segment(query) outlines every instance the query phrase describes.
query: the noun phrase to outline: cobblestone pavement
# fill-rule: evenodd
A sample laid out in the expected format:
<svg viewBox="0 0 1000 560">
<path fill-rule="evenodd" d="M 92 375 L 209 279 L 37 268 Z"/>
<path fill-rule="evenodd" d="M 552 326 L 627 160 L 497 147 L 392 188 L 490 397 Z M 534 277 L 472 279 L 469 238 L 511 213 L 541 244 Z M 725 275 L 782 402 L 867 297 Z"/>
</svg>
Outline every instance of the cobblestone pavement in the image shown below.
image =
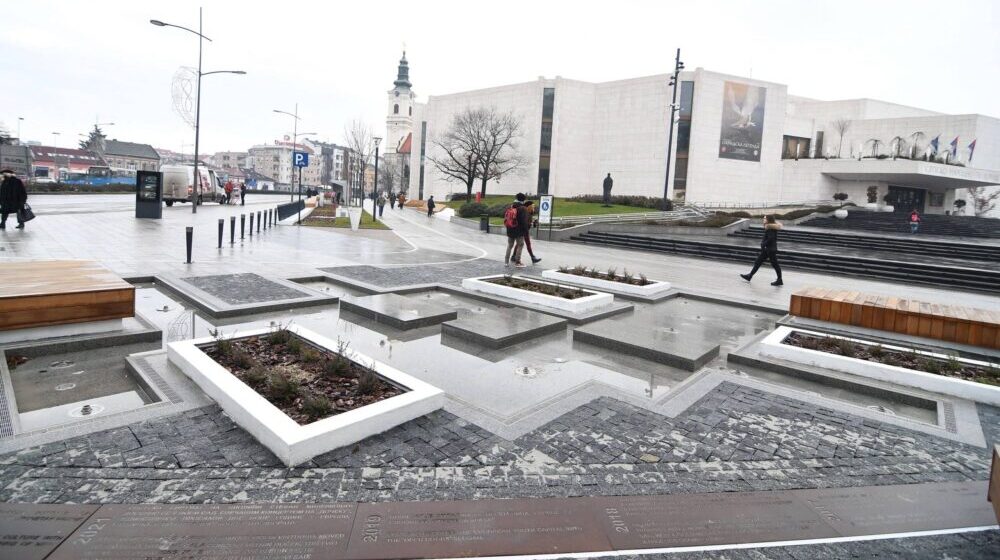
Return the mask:
<svg viewBox="0 0 1000 560">
<path fill-rule="evenodd" d="M 953 534 L 891 539 L 791 546 L 710 551 L 687 552 L 595 558 L 594 560 L 833 560 L 856 559 L 903 560 L 934 559 L 939 560 L 992 560 L 1000 556 L 1000 530 L 992 530 Z"/>
<path fill-rule="evenodd" d="M 215 406 L 32 448 L 0 457 L 0 500 L 7 502 L 65 503 L 143 503 L 380 501 L 658 494 L 859 486 L 987 479 L 988 451 L 725 382 L 676 418 L 667 418 L 610 398 L 599 398 L 513 441 L 506 441 L 449 413 L 438 411 L 352 446 L 320 456 L 302 467 L 288 469 Z M 980 405 L 980 417 L 989 442 L 1000 440 L 1000 409 Z"/>
<path fill-rule="evenodd" d="M 251 304 L 307 297 L 311 294 L 285 286 L 253 273 L 243 273 L 239 274 L 225 274 L 205 276 L 185 277 L 184 281 L 213 296 L 231 305 Z"/>
</svg>

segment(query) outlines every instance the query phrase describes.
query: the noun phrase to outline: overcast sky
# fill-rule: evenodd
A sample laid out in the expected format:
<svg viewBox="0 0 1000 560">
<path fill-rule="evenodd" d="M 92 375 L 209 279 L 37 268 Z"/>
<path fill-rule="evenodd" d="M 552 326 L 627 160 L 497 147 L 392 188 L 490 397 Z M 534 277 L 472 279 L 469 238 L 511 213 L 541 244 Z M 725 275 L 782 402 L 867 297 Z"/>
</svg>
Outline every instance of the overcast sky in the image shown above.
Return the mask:
<svg viewBox="0 0 1000 560">
<path fill-rule="evenodd" d="M 791 94 L 824 99 L 868 97 L 950 113 L 980 113 L 1000 118 L 1000 21 L 997 1 L 709 1 L 477 1 L 342 2 L 116 1 L 0 1 L 0 121 L 16 134 L 18 116 L 23 118 L 22 137 L 50 144 L 58 130 L 61 146 L 75 143 L 98 119 L 117 123 L 106 131 L 110 137 L 192 152 L 193 132 L 172 109 L 171 80 L 178 67 L 197 65 L 197 38 L 181 30 L 150 26 L 150 18 L 197 29 L 199 3 L 204 7 L 204 34 L 215 42 L 205 44 L 203 70 L 242 69 L 247 76 L 214 75 L 203 79 L 201 151 L 240 150 L 292 132 L 291 118 L 272 113 L 274 107 L 290 111 L 298 101 L 302 132 L 318 132 L 320 139 L 341 142 L 345 122 L 361 117 L 383 133 L 387 90 L 391 88 L 402 46 L 405 41 L 417 98 L 555 76 L 591 81 L 607 81 L 669 72 L 677 46 L 689 70 L 698 67 L 787 84 Z"/>
</svg>

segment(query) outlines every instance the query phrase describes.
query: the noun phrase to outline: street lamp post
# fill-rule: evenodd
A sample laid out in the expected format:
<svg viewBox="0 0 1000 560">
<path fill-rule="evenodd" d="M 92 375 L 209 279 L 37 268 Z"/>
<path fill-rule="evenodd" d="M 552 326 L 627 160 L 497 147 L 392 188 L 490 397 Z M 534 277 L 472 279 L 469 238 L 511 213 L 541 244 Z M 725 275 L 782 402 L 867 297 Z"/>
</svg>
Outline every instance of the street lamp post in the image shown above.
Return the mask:
<svg viewBox="0 0 1000 560">
<path fill-rule="evenodd" d="M 296 150 L 297 138 L 297 125 L 300 119 L 297 115 L 297 103 L 296 101 L 294 113 L 289 112 L 276 109 L 273 109 L 273 112 L 287 115 L 293 117 L 294 121 L 293 130 L 292 162 L 294 168 L 294 154 Z M 295 172 L 293 167 L 290 172 L 290 202 L 294 201 L 295 186 Z M 300 189 L 301 187 L 301 180 L 300 182 Z"/>
<path fill-rule="evenodd" d="M 378 195 L 378 180 L 379 176 L 378 172 L 379 160 L 379 145 L 382 138 L 380 137 L 372 137 L 375 145 L 375 175 L 372 198 L 373 204 L 373 210 L 372 215 L 373 219 L 373 223 L 376 222 L 377 208 L 377 202 L 376 198 Z"/>
<path fill-rule="evenodd" d="M 62 133 L 53 131 L 52 133 L 53 137 L 53 146 L 54 150 L 53 155 L 53 165 L 54 175 L 53 179 L 58 183 L 60 179 L 60 174 L 58 164 L 58 136 Z"/>
<path fill-rule="evenodd" d="M 198 168 L 199 160 L 200 107 L 200 97 L 201 77 L 213 74 L 226 73 L 244 75 L 246 71 L 232 71 L 226 70 L 222 71 L 202 72 L 202 54 L 203 40 L 213 41 L 202 34 L 202 8 L 199 8 L 199 26 L 197 31 L 178 25 L 165 23 L 159 20 L 150 20 L 151 24 L 162 27 L 175 27 L 193 33 L 199 37 L 198 73 L 196 92 L 196 112 L 194 154 L 194 183 L 191 194 L 192 214 L 197 212 L 198 191 L 202 188 Z"/>
<path fill-rule="evenodd" d="M 680 48 L 676 50 L 675 67 L 669 83 L 672 87 L 672 102 L 669 107 L 670 111 L 668 143 L 668 147 L 666 157 L 666 173 L 662 206 L 661 210 L 667 210 L 669 202 L 670 172 L 672 145 L 674 133 L 674 115 L 678 110 L 677 99 L 677 84 L 680 71 L 684 68 L 684 64 L 680 59 Z"/>
<path fill-rule="evenodd" d="M 18 117 L 18 139 L 19 145 L 24 145 L 23 138 L 22 140 L 21 133 L 21 124 L 24 120 L 24 118 L 22 117 Z"/>
</svg>

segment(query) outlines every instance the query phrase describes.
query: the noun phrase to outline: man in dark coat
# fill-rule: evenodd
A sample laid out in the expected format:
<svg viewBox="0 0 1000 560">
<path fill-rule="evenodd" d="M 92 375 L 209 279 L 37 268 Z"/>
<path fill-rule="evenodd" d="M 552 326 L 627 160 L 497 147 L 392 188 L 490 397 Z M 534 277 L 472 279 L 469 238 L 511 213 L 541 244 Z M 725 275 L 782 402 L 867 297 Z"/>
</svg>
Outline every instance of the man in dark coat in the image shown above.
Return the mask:
<svg viewBox="0 0 1000 560">
<path fill-rule="evenodd" d="M 245 183 L 241 183 L 240 186 L 240 204 L 241 206 L 245 206 L 245 202 L 246 192 L 247 189 Z"/>
<path fill-rule="evenodd" d="M 608 206 L 610 205 L 611 196 L 611 192 L 613 185 L 613 180 L 609 171 L 603 182 L 603 205 Z"/>
<path fill-rule="evenodd" d="M 772 267 L 776 273 L 777 279 L 770 285 L 777 286 L 783 286 L 782 273 L 777 257 L 778 250 L 777 246 L 778 240 L 778 233 L 782 226 L 776 220 L 773 215 L 766 215 L 763 221 L 765 232 L 760 245 L 761 249 L 750 273 L 739 275 L 749 282 L 765 260 L 769 260 Z"/>
<path fill-rule="evenodd" d="M 2 169 L 0 173 L 3 177 L 2 183 L 0 183 L 0 229 L 5 229 L 7 218 L 10 213 L 14 213 L 17 217 L 18 223 L 17 229 L 24 229 L 24 224 L 21 220 L 20 212 L 24 207 L 27 200 L 27 195 L 25 187 L 22 181 L 14 175 L 13 169 Z"/>
</svg>

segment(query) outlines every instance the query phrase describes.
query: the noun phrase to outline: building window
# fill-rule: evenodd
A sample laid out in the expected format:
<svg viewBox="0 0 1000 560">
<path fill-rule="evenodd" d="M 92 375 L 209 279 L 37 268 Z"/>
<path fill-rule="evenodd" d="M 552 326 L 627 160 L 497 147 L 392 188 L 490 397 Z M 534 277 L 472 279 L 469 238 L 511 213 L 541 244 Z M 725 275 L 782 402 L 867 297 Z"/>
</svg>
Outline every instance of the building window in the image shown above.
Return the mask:
<svg viewBox="0 0 1000 560">
<path fill-rule="evenodd" d="M 425 155 L 426 147 L 427 125 L 427 121 L 422 121 L 421 126 L 420 156 L 419 175 L 419 184 L 418 199 L 422 200 L 424 192 L 425 170 Z"/>
<path fill-rule="evenodd" d="M 394 104 L 393 114 L 398 114 L 399 112 L 399 106 L 398 104 Z"/>
<path fill-rule="evenodd" d="M 807 138 L 790 136 L 786 135 L 783 139 L 782 159 L 791 159 L 808 158 L 811 139 Z"/>
<path fill-rule="evenodd" d="M 684 200 L 686 196 L 686 187 L 689 155 L 691 123 L 693 106 L 693 97 L 694 81 L 681 81 L 680 106 L 678 112 L 677 135 L 677 146 L 675 154 L 674 169 L 673 197 L 677 200 Z"/>
<path fill-rule="evenodd" d="M 539 195 L 549 193 L 549 183 L 551 160 L 552 134 L 552 129 L 554 110 L 554 100 L 555 92 L 554 88 L 544 88 L 543 93 L 543 108 L 541 124 L 541 135 L 539 157 L 539 165 L 537 191 Z"/>
</svg>

